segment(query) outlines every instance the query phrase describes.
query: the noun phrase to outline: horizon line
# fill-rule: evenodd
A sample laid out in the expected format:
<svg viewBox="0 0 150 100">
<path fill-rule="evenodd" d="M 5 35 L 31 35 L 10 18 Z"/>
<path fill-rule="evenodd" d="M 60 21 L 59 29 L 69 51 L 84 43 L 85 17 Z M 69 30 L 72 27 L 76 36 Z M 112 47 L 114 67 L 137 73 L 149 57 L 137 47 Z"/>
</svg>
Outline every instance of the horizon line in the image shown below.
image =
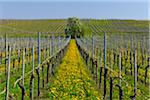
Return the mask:
<svg viewBox="0 0 150 100">
<path fill-rule="evenodd" d="M 66 20 L 67 19 L 71 17 L 69 17 L 67 18 L 0 18 L 0 20 Z M 150 21 L 150 18 L 144 19 L 140 19 L 126 18 L 82 18 L 76 17 L 82 20 L 86 19 L 89 20 L 141 20 Z"/>
</svg>

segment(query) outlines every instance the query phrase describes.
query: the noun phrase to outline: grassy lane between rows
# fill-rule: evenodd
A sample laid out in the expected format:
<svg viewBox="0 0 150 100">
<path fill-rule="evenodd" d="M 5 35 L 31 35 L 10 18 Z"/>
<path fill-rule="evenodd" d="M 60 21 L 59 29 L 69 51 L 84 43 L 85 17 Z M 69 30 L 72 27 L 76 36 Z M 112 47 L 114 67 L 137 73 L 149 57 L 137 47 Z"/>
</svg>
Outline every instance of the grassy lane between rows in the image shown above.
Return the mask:
<svg viewBox="0 0 150 100">
<path fill-rule="evenodd" d="M 79 51 L 77 47 L 76 43 L 74 39 L 73 38 L 70 42 L 68 49 L 65 56 L 64 57 L 61 64 L 56 70 L 55 76 L 52 79 L 52 83 L 50 83 L 49 95 L 51 99 L 55 99 L 68 100 L 68 99 L 73 100 L 84 100 L 82 99 L 91 100 L 99 100 L 100 98 L 100 96 L 98 92 L 95 87 L 95 84 L 91 77 L 91 75 L 86 66 L 84 61 L 80 55 Z"/>
</svg>

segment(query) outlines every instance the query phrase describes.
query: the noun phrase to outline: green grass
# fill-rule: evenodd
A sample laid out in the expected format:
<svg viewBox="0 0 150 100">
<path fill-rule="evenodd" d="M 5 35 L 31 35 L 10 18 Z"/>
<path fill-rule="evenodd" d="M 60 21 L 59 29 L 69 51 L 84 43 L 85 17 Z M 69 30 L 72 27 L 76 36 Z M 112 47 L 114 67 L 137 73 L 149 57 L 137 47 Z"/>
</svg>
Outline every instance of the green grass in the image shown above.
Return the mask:
<svg viewBox="0 0 150 100">
<path fill-rule="evenodd" d="M 43 36 L 51 35 L 53 33 L 55 34 L 60 33 L 64 35 L 63 32 L 64 34 L 65 25 L 67 24 L 67 20 L 65 19 L 57 19 L 51 20 L 53 19 L 46 20 L 47 19 L 43 20 L 0 20 L 0 36 L 4 36 L 6 32 L 10 37 L 31 37 L 31 33 L 33 38 L 35 35 L 36 37 L 37 32 L 42 32 L 43 34 Z M 85 19 L 81 19 L 81 21 L 85 27 L 86 30 L 85 35 L 87 36 L 93 34 L 102 36 L 101 35 L 105 32 L 109 34 L 129 34 L 133 33 L 132 34 L 136 33 L 137 34 L 148 34 L 149 30 L 149 21 L 145 20 L 99 20 L 91 19 L 89 20 Z M 145 30 L 145 32 L 142 32 L 142 30 Z M 44 35 L 45 33 L 46 35 Z"/>
</svg>

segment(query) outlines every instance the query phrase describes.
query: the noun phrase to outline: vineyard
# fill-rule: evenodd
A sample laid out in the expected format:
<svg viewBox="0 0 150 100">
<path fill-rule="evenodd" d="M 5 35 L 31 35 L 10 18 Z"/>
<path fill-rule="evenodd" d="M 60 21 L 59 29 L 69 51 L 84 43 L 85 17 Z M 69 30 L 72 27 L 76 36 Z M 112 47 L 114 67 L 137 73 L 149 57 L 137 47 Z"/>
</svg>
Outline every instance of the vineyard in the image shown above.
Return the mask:
<svg viewBox="0 0 150 100">
<path fill-rule="evenodd" d="M 149 21 L 125 20 L 106 20 L 82 19 L 81 21 L 86 29 L 86 34 L 82 37 L 75 37 L 75 39 L 65 36 L 64 32 L 67 22 L 64 18 L 64 20 L 55 20 L 0 20 L 0 100 L 32 100 L 36 99 L 41 100 L 57 100 L 61 99 L 66 100 L 85 100 L 83 99 L 94 100 L 146 100 L 150 99 L 149 90 L 149 86 L 150 82 L 149 79 L 150 75 L 149 62 L 150 58 L 149 43 Z"/>
</svg>

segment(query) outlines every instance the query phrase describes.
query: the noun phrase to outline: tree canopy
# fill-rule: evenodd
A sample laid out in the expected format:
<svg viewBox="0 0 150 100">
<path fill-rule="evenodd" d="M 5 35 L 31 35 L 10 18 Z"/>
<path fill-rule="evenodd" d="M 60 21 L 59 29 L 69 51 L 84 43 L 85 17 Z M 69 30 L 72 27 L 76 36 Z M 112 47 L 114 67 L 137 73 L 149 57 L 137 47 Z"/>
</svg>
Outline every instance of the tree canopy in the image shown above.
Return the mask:
<svg viewBox="0 0 150 100">
<path fill-rule="evenodd" d="M 71 35 L 72 38 L 79 37 L 84 35 L 84 28 L 82 24 L 78 18 L 74 17 L 70 18 L 68 18 L 67 23 L 65 30 L 65 33 L 67 37 Z"/>
</svg>

